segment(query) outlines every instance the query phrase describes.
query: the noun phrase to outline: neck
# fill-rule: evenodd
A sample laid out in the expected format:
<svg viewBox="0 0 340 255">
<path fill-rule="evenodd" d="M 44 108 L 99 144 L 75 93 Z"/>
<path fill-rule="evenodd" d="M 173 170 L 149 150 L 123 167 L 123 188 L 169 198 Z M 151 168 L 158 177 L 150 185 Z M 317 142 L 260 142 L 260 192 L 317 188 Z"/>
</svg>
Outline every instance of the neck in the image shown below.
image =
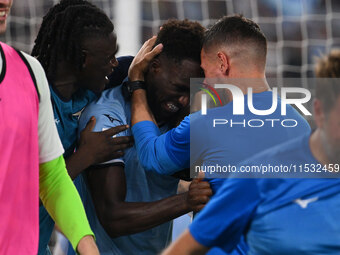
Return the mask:
<svg viewBox="0 0 340 255">
<path fill-rule="evenodd" d="M 68 100 L 72 99 L 72 95 L 80 88 L 76 85 L 77 78 L 76 80 L 76 77 L 72 71 L 73 69 L 69 68 L 65 68 L 65 66 L 64 65 L 60 65 L 59 64 L 60 68 L 57 68 L 55 79 L 53 83 L 54 88 L 55 88 L 62 97 Z"/>
<path fill-rule="evenodd" d="M 226 78 L 232 82 L 232 84 L 236 85 L 242 90 L 243 94 L 247 94 L 248 92 L 248 88 L 252 88 L 253 93 L 259 93 L 270 90 L 270 88 L 267 82 L 264 71 L 260 71 L 256 68 L 251 65 L 247 66 L 241 65 L 237 65 L 239 64 L 235 62 L 236 67 L 231 69 L 229 73 L 226 77 Z"/>
<path fill-rule="evenodd" d="M 320 129 L 316 129 L 313 133 L 310 138 L 309 143 L 310 148 L 313 155 L 322 165 L 326 165 L 330 163 L 330 161 L 324 151 L 323 146 L 321 139 L 321 136 Z"/>
<path fill-rule="evenodd" d="M 271 90 L 270 89 L 270 88 L 265 77 L 240 77 L 234 78 L 236 77 L 231 77 L 226 80 L 229 84 L 232 84 L 236 86 L 240 89 L 241 89 L 244 95 L 248 94 L 248 89 L 250 88 L 252 89 L 252 93 L 259 93 L 267 91 Z"/>
<path fill-rule="evenodd" d="M 259 77 L 254 77 L 252 78 L 248 78 L 244 79 L 244 83 L 241 83 L 240 85 L 240 89 L 244 92 L 242 93 L 247 94 L 248 92 L 248 88 L 252 88 L 252 92 L 255 93 L 259 93 L 270 90 L 270 88 L 265 77 L 257 78 Z"/>
</svg>

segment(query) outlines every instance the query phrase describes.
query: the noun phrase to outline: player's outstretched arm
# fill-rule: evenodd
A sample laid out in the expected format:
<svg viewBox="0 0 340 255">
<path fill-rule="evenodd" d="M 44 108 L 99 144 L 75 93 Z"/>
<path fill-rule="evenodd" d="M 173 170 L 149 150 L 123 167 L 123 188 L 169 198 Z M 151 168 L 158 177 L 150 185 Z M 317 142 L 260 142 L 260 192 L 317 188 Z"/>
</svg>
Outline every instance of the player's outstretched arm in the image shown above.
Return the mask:
<svg viewBox="0 0 340 255">
<path fill-rule="evenodd" d="M 208 248 L 202 245 L 196 241 L 190 233 L 189 230 L 187 230 L 174 242 L 164 251 L 163 251 L 162 255 L 198 255 L 205 254 L 208 250 Z"/>
<path fill-rule="evenodd" d="M 39 173 L 39 189 L 40 197 L 45 207 L 53 219 L 60 228 L 61 230 L 70 241 L 74 249 L 81 254 L 92 254 L 94 255 L 99 254 L 97 247 L 94 240 L 94 235 L 89 225 L 80 197 L 67 172 L 64 160 L 62 156 L 45 163 L 40 164 Z"/>
<path fill-rule="evenodd" d="M 141 232 L 159 225 L 191 211 L 197 211 L 203 208 L 212 194 L 209 183 L 201 180 L 194 180 L 191 185 L 188 192 L 173 196 L 160 200 L 152 202 L 125 202 L 126 190 L 125 174 L 123 166 L 114 166 L 112 165 L 107 167 L 98 169 L 90 170 L 88 174 L 88 180 L 89 186 L 96 211 L 99 220 L 106 231 L 112 238 Z"/>
<path fill-rule="evenodd" d="M 132 130 L 139 159 L 141 164 L 146 171 L 154 171 L 160 174 L 167 175 L 171 175 L 182 169 L 189 168 L 190 164 L 190 118 L 186 117 L 180 124 L 180 125 L 164 134 L 161 134 L 157 126 L 152 121 L 146 121 L 140 122 L 133 126 Z"/>
</svg>

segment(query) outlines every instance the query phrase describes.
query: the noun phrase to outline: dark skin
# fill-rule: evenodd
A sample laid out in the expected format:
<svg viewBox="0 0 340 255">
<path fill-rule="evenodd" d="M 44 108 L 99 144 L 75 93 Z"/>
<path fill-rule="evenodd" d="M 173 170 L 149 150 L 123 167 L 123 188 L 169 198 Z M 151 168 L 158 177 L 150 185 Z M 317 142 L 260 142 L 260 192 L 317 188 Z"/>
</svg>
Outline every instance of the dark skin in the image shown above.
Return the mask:
<svg viewBox="0 0 340 255">
<path fill-rule="evenodd" d="M 160 200 L 152 202 L 125 202 L 126 190 L 126 184 L 124 168 L 120 166 L 110 166 L 110 167 L 89 171 L 88 176 L 89 185 L 96 210 L 97 215 L 102 225 L 111 238 L 132 234 L 144 231 L 169 221 L 191 211 L 200 211 L 208 201 L 212 193 L 208 182 L 202 182 L 198 179 L 194 180 L 191 184 L 188 192 L 173 196 Z"/>
<path fill-rule="evenodd" d="M 147 86 L 147 101 L 154 116 L 156 121 L 158 124 L 166 122 L 172 126 L 176 126 L 185 116 L 189 115 L 190 77 L 202 77 L 202 71 L 193 60 L 183 60 L 180 62 L 167 58 L 164 54 L 160 56 L 152 60 L 149 67 L 149 71 L 145 74 L 145 79 Z M 186 69 L 186 72 L 180 72 L 182 68 Z"/>
<path fill-rule="evenodd" d="M 110 166 L 99 169 L 92 168 L 88 173 L 88 181 L 97 215 L 102 225 L 108 234 L 113 238 L 119 236 L 132 234 L 144 231 L 169 221 L 191 211 L 198 211 L 202 209 L 209 200 L 209 198 L 212 194 L 209 183 L 201 180 L 203 179 L 195 179 L 191 184 L 188 192 L 172 196 L 153 202 L 125 202 L 126 192 L 126 182 L 124 168 L 121 166 Z M 164 90 L 157 90 L 157 94 L 164 103 L 169 99 L 174 100 L 173 95 L 177 93 L 177 87 L 174 85 L 184 86 L 187 81 L 187 77 L 194 76 L 201 72 L 201 70 L 198 63 L 191 62 L 184 66 L 174 64 L 165 58 L 160 58 L 154 65 L 150 65 L 148 72 L 150 84 L 156 82 L 159 84 L 164 84 Z M 167 108 L 162 107 L 162 111 L 160 116 L 168 116 Z M 165 86 L 165 82 L 169 82 L 170 86 Z"/>
<path fill-rule="evenodd" d="M 77 69 L 73 64 L 61 60 L 58 64 L 53 85 L 60 95 L 66 100 L 70 100 L 75 93 L 81 88 L 88 89 L 96 93 L 100 93 L 104 89 L 105 85 L 108 81 L 106 77 L 112 72 L 114 67 L 118 65 L 115 55 L 117 51 L 116 36 L 112 33 L 108 36 L 90 37 L 82 40 L 83 58 L 82 70 Z M 71 178 L 74 179 L 84 170 L 90 166 L 96 164 L 115 158 L 122 157 L 124 149 L 132 146 L 133 142 L 132 137 L 124 137 L 112 138 L 112 136 L 127 129 L 127 125 L 118 126 L 102 132 L 91 132 L 95 126 L 96 120 L 93 116 L 85 128 L 81 133 L 79 144 L 76 152 L 69 157 L 65 159 L 67 169 Z"/>
</svg>

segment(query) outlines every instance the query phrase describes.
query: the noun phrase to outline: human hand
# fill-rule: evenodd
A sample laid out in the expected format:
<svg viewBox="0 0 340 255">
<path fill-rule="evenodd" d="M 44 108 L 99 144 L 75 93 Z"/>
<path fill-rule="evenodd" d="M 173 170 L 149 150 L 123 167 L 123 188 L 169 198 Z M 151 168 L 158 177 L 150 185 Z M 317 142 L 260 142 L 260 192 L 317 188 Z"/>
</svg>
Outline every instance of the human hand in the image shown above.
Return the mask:
<svg viewBox="0 0 340 255">
<path fill-rule="evenodd" d="M 124 125 L 113 127 L 107 130 L 100 132 L 92 132 L 93 128 L 95 127 L 96 121 L 95 117 L 91 117 L 84 130 L 81 132 L 78 150 L 78 153 L 81 152 L 88 158 L 90 162 L 89 165 L 97 164 L 116 158 L 122 157 L 124 154 L 124 149 L 133 146 L 133 136 L 126 136 L 111 138 L 115 135 L 129 128 L 129 125 Z"/>
<path fill-rule="evenodd" d="M 130 81 L 144 81 L 144 74 L 148 66 L 152 59 L 156 56 L 162 51 L 163 45 L 159 44 L 152 49 L 156 41 L 157 37 L 153 35 L 153 37 L 146 41 L 141 48 L 135 57 L 131 64 L 128 72 L 128 76 Z"/>
<path fill-rule="evenodd" d="M 81 255 L 98 255 L 100 254 L 94 239 L 93 236 L 84 236 L 79 242 L 77 246 L 77 252 Z"/>
<path fill-rule="evenodd" d="M 199 173 L 199 176 L 192 181 L 189 187 L 189 190 L 187 194 L 187 203 L 191 211 L 197 212 L 203 209 L 206 204 L 209 200 L 209 197 L 213 194 L 211 189 L 210 186 L 209 182 L 205 181 L 203 181 L 204 177 L 204 173 Z"/>
</svg>

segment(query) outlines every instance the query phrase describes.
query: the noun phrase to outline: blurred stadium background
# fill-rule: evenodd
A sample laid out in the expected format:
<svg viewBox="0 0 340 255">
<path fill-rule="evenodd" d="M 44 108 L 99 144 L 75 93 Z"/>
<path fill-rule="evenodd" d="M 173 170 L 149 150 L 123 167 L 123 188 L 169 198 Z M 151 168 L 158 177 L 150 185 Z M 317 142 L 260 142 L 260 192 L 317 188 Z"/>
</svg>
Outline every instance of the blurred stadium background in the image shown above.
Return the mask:
<svg viewBox="0 0 340 255">
<path fill-rule="evenodd" d="M 169 18 L 176 18 L 180 19 L 187 18 L 201 22 L 204 26 L 208 26 L 222 16 L 228 14 L 241 13 L 245 16 L 254 20 L 259 23 L 268 40 L 268 50 L 267 77 L 293 77 L 300 78 L 312 77 L 313 61 L 313 56 L 327 52 L 334 47 L 340 47 L 340 0 L 335 0 L 92 0 L 92 2 L 104 10 L 114 23 L 120 46 L 119 55 L 132 55 L 137 52 L 143 41 L 156 34 L 161 24 Z M 8 31 L 1 39 L 13 46 L 26 52 L 30 52 L 43 16 L 52 5 L 56 4 L 59 0 L 14 0 Z"/>
<path fill-rule="evenodd" d="M 229 14 L 240 13 L 258 23 L 265 34 L 268 40 L 267 77 L 278 78 L 304 78 L 313 77 L 313 58 L 327 52 L 332 48 L 340 47 L 340 0 L 335 0 L 89 0 L 103 9 L 112 20 L 115 26 L 115 30 L 118 36 L 119 49 L 118 56 L 136 54 L 143 42 L 158 32 L 159 28 L 163 22 L 170 18 L 189 19 L 198 21 L 203 25 L 207 27 L 223 16 Z M 0 36 L 1 40 L 25 52 L 30 53 L 43 17 L 51 6 L 59 2 L 59 0 L 14 0 L 12 11 L 10 16 L 8 29 L 5 35 Z M 174 231 L 175 236 L 179 234 L 185 226 L 182 221 Z M 63 249 L 68 246 L 65 240 L 58 243 L 64 242 L 64 248 L 59 248 L 52 254 L 65 254 Z M 184 216 L 181 218 L 188 224 L 189 218 Z M 303 86 L 308 87 L 307 81 Z M 55 238 L 51 243 L 53 247 Z"/>
</svg>

